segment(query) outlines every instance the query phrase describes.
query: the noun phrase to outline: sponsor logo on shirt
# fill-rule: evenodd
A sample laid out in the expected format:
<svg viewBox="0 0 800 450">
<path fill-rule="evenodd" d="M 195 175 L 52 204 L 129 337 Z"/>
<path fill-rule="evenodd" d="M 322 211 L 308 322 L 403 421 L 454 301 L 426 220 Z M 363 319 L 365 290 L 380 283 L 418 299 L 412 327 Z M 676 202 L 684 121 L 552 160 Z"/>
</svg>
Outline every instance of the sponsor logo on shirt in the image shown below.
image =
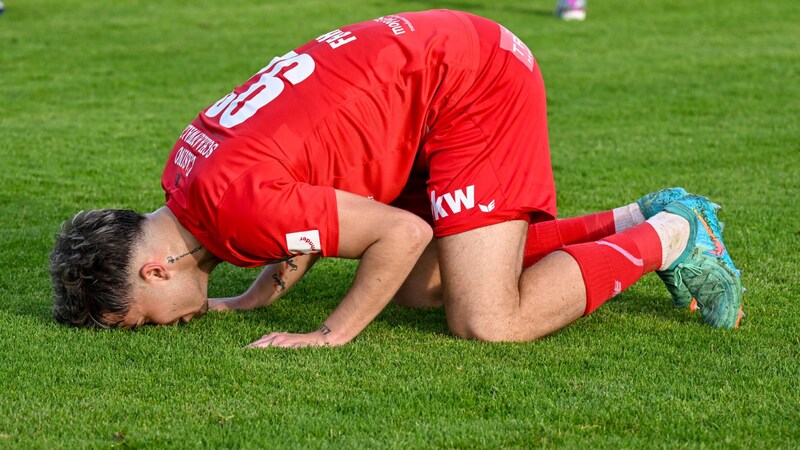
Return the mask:
<svg viewBox="0 0 800 450">
<path fill-rule="evenodd" d="M 407 32 L 414 32 L 415 30 L 411 22 L 404 18 L 400 16 L 394 15 L 388 15 L 390 16 L 385 16 L 374 19 L 375 22 L 382 23 L 388 26 L 396 36 L 404 34 Z"/>
<path fill-rule="evenodd" d="M 196 159 L 196 155 L 191 152 L 190 150 L 182 146 L 176 154 L 174 160 L 174 164 L 183 170 L 187 177 L 188 177 L 192 170 Z M 178 181 L 180 181 L 176 179 L 176 186 Z"/>
<path fill-rule="evenodd" d="M 186 145 L 182 145 L 175 155 L 173 162 L 177 166 L 182 170 L 186 177 L 190 175 L 198 156 L 202 156 L 206 158 L 210 157 L 217 148 L 219 144 L 201 130 L 190 124 L 185 128 L 180 137 L 180 141 L 183 141 Z M 179 180 L 180 179 L 176 179 L 176 187 Z"/>
<path fill-rule="evenodd" d="M 202 131 L 190 124 L 185 128 L 180 137 L 180 139 L 193 149 L 197 154 L 208 158 L 218 148 L 218 143 L 208 136 Z"/>
<path fill-rule="evenodd" d="M 286 234 L 286 244 L 290 253 L 295 254 L 303 254 L 316 253 L 321 251 L 321 242 L 319 232 L 319 230 L 314 229 Z"/>
</svg>

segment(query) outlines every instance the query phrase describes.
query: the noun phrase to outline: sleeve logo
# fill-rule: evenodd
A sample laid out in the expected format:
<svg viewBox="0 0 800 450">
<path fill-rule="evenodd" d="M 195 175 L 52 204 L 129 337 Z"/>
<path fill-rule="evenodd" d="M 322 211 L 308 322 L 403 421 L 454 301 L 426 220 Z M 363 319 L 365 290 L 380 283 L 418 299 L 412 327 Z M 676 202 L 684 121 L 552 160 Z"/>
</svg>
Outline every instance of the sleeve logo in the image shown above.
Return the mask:
<svg viewBox="0 0 800 450">
<path fill-rule="evenodd" d="M 321 242 L 318 229 L 285 234 L 286 236 L 286 243 L 288 251 L 293 254 L 303 254 L 316 253 L 321 251 Z"/>
<path fill-rule="evenodd" d="M 529 49 L 521 40 L 510 31 L 504 27 L 500 25 L 501 33 L 501 41 L 500 46 L 501 48 L 510 52 L 515 56 L 532 72 L 535 62 L 535 61 L 531 51 Z"/>
</svg>

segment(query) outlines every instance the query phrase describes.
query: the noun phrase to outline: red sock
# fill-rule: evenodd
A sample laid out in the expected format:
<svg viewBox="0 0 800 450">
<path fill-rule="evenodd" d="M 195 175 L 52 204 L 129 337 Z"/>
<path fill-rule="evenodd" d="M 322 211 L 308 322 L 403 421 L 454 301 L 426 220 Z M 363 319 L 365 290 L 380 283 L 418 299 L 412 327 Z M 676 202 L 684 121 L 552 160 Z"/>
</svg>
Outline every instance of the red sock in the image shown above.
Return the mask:
<svg viewBox="0 0 800 450">
<path fill-rule="evenodd" d="M 567 219 L 558 219 L 530 224 L 528 232 L 524 254 L 523 267 L 526 268 L 531 266 L 547 255 L 564 246 L 579 243 L 591 242 L 615 234 L 615 225 L 613 211 L 606 211 L 598 213 Z"/>
<path fill-rule="evenodd" d="M 660 238 L 653 227 L 648 222 L 594 242 L 572 245 L 560 249 L 570 254 L 579 264 L 586 288 L 587 303 L 584 315 L 588 315 L 606 301 L 626 289 L 645 274 L 655 270 L 661 265 L 662 251 Z"/>
</svg>

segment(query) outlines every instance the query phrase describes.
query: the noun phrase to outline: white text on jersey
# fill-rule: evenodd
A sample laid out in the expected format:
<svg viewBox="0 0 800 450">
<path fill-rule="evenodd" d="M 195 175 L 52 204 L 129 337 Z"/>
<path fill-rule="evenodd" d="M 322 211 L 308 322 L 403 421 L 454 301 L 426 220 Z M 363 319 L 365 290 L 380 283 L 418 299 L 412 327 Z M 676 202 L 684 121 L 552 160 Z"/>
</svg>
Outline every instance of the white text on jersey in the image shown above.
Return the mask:
<svg viewBox="0 0 800 450">
<path fill-rule="evenodd" d="M 345 32 L 339 29 L 337 29 L 322 35 L 316 38 L 316 42 L 326 42 L 334 49 L 349 43 L 358 39 L 349 31 Z"/>
<path fill-rule="evenodd" d="M 195 162 L 197 157 L 190 150 L 182 146 L 176 154 L 174 159 L 174 163 L 184 171 L 186 177 L 188 177 L 193 168 Z"/>
<path fill-rule="evenodd" d="M 190 124 L 185 128 L 180 137 L 186 143 L 199 154 L 207 158 L 215 151 L 218 145 L 215 141 L 200 130 Z"/>
<path fill-rule="evenodd" d="M 394 15 L 385 16 L 374 19 L 375 22 L 382 23 L 390 27 L 394 35 L 401 35 L 406 33 L 406 28 L 413 32 L 415 30 L 412 24 L 406 19 L 400 16 Z"/>
</svg>

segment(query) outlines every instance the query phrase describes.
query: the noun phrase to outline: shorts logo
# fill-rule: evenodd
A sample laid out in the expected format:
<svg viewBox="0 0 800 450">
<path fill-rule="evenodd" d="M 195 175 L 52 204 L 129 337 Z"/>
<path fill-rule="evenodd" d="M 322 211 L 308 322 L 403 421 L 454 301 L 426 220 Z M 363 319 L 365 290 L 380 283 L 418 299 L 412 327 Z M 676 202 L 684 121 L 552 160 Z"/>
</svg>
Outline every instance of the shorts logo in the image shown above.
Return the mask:
<svg viewBox="0 0 800 450">
<path fill-rule="evenodd" d="M 286 243 L 288 251 L 292 254 L 303 254 L 316 253 L 321 251 L 321 242 L 318 230 L 310 230 L 286 234 Z"/>
<path fill-rule="evenodd" d="M 490 212 L 494 210 L 495 206 L 495 200 L 493 200 L 487 205 L 479 204 L 478 206 L 482 212 Z"/>
<path fill-rule="evenodd" d="M 475 185 L 466 186 L 466 193 L 463 189 L 458 189 L 452 193 L 446 193 L 442 196 L 437 196 L 435 191 L 431 191 L 430 196 L 432 212 L 435 221 L 448 216 L 447 208 L 453 214 L 461 213 L 462 209 L 468 210 L 474 208 L 475 204 L 474 195 Z M 446 202 L 447 209 L 444 207 Z"/>
</svg>

